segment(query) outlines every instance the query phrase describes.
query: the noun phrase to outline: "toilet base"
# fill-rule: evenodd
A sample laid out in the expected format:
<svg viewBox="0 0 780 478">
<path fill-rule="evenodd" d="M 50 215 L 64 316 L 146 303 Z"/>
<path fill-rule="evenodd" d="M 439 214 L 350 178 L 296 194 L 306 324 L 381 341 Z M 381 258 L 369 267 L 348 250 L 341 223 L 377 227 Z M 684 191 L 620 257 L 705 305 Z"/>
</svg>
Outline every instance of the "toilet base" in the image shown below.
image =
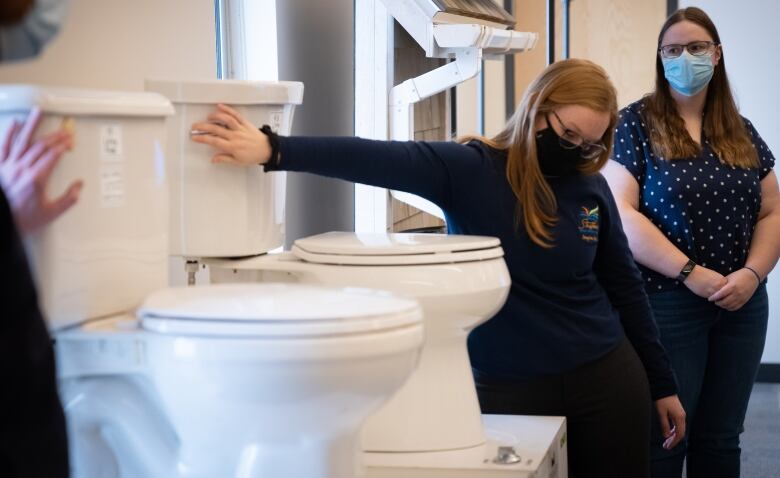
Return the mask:
<svg viewBox="0 0 780 478">
<path fill-rule="evenodd" d="M 488 441 L 483 445 L 467 449 L 439 452 L 399 453 L 364 453 L 364 463 L 367 468 L 366 478 L 566 478 L 568 474 L 566 422 L 564 417 L 519 416 L 501 415 L 482 415 Z M 515 463 L 500 464 L 493 461 L 499 456 L 499 447 L 514 447 L 514 454 L 520 459 Z"/>
</svg>

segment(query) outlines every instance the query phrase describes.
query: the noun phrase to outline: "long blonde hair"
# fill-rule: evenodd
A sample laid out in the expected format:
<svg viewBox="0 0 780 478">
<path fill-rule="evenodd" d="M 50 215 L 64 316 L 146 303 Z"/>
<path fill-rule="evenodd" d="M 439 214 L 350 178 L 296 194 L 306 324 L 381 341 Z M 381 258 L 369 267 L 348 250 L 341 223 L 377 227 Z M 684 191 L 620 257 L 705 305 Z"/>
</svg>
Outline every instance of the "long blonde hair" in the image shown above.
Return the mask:
<svg viewBox="0 0 780 478">
<path fill-rule="evenodd" d="M 721 57 L 707 89 L 702 127 L 703 132 L 713 150 L 726 165 L 743 168 L 750 168 L 759 166 L 758 156 L 732 95 L 725 67 L 724 55 L 721 49 Z M 684 120 L 679 115 L 676 103 L 669 91 L 669 84 L 665 77 L 663 65 L 660 55 L 656 55 L 656 75 L 655 90 L 644 98 L 645 108 L 641 113 L 648 127 L 652 147 L 655 155 L 666 160 L 687 159 L 697 156 L 701 150 L 701 146 L 692 139 L 685 126 Z M 679 22 L 688 21 L 698 25 L 705 29 L 718 46 L 721 42 L 716 27 L 707 14 L 699 8 L 691 7 L 677 11 L 668 18 L 662 27 L 658 37 L 659 49 L 665 34 L 670 27 Z"/>
<path fill-rule="evenodd" d="M 537 157 L 534 126 L 538 117 L 566 105 L 580 105 L 598 112 L 607 112 L 610 116 L 609 125 L 601 139 L 606 147 L 611 148 L 614 129 L 617 119 L 617 106 L 616 91 L 605 70 L 591 61 L 579 59 L 568 59 L 551 64 L 532 82 L 526 91 L 518 108 L 509 120 L 504 130 L 491 139 L 478 138 L 490 147 L 507 153 L 506 176 L 518 201 L 516 214 L 518 225 L 521 219 L 526 231 L 533 242 L 543 247 L 552 247 L 552 236 L 550 229 L 557 220 L 557 203 L 553 192 L 540 169 Z M 609 149 L 594 160 L 580 166 L 581 174 L 596 174 L 609 159 Z"/>
</svg>

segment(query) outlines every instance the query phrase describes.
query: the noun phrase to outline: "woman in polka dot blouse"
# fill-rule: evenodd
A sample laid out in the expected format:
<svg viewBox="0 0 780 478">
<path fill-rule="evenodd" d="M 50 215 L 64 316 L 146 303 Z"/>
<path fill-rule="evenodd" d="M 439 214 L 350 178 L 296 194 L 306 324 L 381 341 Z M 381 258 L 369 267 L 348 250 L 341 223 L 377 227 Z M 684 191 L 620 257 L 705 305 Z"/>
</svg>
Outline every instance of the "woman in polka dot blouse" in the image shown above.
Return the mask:
<svg viewBox="0 0 780 478">
<path fill-rule="evenodd" d="M 641 269 L 661 336 L 677 375 L 681 399 L 687 414 L 687 438 L 670 450 L 660 445 L 667 439 L 656 425 L 651 444 L 653 477 L 680 477 L 685 458 L 689 477 L 738 477 L 740 464 L 739 436 L 765 341 L 768 312 L 765 279 L 777 261 L 780 247 L 780 197 L 772 153 L 749 121 L 739 115 L 729 87 L 719 35 L 710 18 L 699 8 L 677 10 L 665 23 L 659 35 L 655 91 L 622 110 L 615 130 L 613 154 L 604 172 L 616 198 L 631 250 Z"/>
</svg>

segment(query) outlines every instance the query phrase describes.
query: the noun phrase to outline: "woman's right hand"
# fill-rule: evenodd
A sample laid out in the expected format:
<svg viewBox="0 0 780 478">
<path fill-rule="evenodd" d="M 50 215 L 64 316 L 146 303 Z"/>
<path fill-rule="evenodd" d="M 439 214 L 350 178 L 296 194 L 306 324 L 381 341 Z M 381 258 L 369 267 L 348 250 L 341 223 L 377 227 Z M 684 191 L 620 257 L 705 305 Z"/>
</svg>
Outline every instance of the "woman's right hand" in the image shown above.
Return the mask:
<svg viewBox="0 0 780 478">
<path fill-rule="evenodd" d="M 81 180 L 73 181 L 59 197 L 50 198 L 47 192 L 50 178 L 61 159 L 73 147 L 73 137 L 67 130 L 60 130 L 32 139 L 42 118 L 40 108 L 33 108 L 23 124 L 13 121 L 4 136 L 0 150 L 0 182 L 21 233 L 28 234 L 52 222 L 77 202 L 83 185 Z"/>
<path fill-rule="evenodd" d="M 715 271 L 699 265 L 696 265 L 683 283 L 690 290 L 695 294 L 704 298 L 708 298 L 717 292 L 727 283 L 727 279 L 721 274 Z"/>
<path fill-rule="evenodd" d="M 195 142 L 211 146 L 218 151 L 212 158 L 213 163 L 227 163 L 247 166 L 265 164 L 270 158 L 272 151 L 268 137 L 246 119 L 236 110 L 226 105 L 218 104 L 217 111 L 209 115 L 206 122 L 194 123 L 191 128 L 191 139 Z"/>
</svg>

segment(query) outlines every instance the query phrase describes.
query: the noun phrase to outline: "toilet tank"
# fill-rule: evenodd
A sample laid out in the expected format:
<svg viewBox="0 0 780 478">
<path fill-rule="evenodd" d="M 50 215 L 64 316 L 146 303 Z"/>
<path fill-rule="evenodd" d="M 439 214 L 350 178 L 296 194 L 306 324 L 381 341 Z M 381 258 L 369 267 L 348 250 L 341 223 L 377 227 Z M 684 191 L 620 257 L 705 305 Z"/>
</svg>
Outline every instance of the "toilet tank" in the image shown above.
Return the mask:
<svg viewBox="0 0 780 478">
<path fill-rule="evenodd" d="M 284 245 L 284 210 L 286 175 L 282 172 L 264 173 L 261 167 L 245 167 L 210 163 L 215 150 L 209 146 L 193 142 L 190 138 L 191 124 L 206 121 L 209 114 L 215 111 L 218 102 L 233 106 L 258 128 L 265 124 L 281 135 L 289 135 L 295 106 L 302 103 L 303 84 L 298 82 L 260 82 L 236 80 L 210 80 L 188 81 L 146 80 L 146 90 L 164 94 L 175 106 L 175 116 L 168 124 L 168 174 L 170 182 L 170 254 L 194 259 L 208 257 L 240 257 L 261 254 Z"/>
<path fill-rule="evenodd" d="M 83 180 L 83 186 L 78 203 L 52 223 L 26 237 L 25 245 L 39 292 L 39 299 L 50 326 L 54 330 L 91 319 L 132 310 L 151 292 L 167 285 L 168 210 L 165 171 L 165 118 L 173 114 L 171 103 L 159 94 L 51 88 L 26 85 L 0 85 L 0 134 L 5 134 L 13 119 L 23 121 L 33 107 L 38 105 L 43 115 L 35 137 L 66 127 L 74 134 L 74 148 L 65 154 L 51 176 L 48 186 L 48 196 L 60 196 L 75 179 Z"/>
</svg>

